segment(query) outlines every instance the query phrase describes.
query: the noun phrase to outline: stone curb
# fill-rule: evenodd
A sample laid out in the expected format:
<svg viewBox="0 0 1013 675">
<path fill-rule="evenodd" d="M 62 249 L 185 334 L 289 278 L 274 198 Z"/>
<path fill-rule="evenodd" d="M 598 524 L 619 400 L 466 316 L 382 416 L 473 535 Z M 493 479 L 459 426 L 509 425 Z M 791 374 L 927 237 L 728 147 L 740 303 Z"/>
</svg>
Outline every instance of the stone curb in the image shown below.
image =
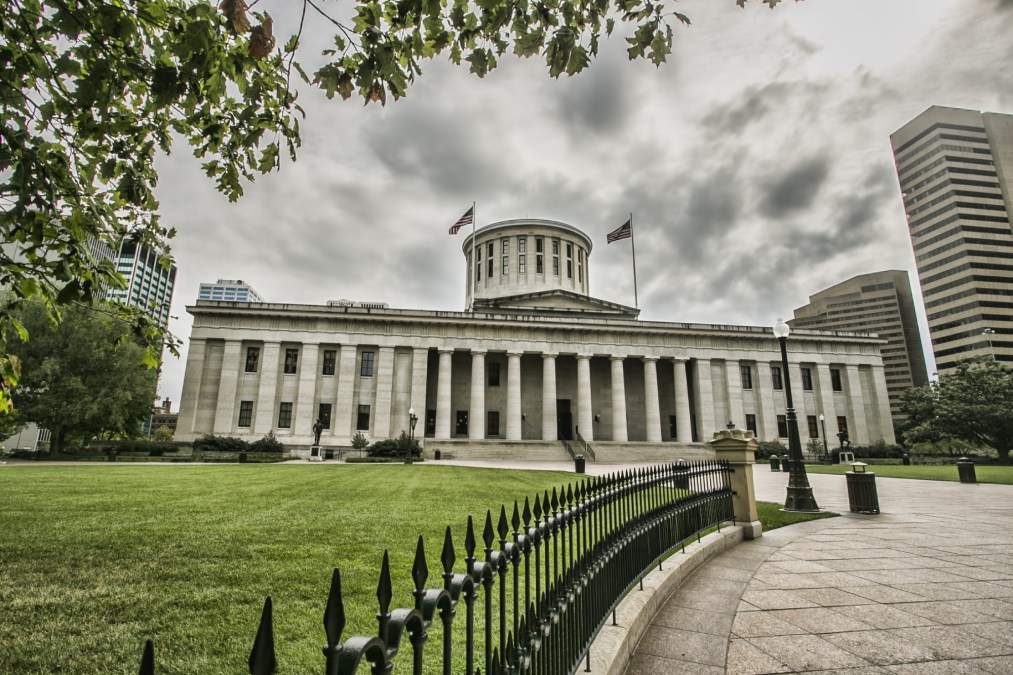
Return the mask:
<svg viewBox="0 0 1013 675">
<path fill-rule="evenodd" d="M 743 528 L 739 526 L 729 526 L 706 536 L 698 543 L 687 545 L 685 553 L 677 552 L 662 563 L 662 570 L 655 569 L 644 578 L 642 592 L 636 586 L 619 604 L 616 610 L 616 626 L 608 620 L 590 646 L 590 671 L 581 666 L 577 672 L 599 675 L 622 675 L 637 646 L 658 612 L 686 579 L 700 566 L 743 540 Z"/>
</svg>

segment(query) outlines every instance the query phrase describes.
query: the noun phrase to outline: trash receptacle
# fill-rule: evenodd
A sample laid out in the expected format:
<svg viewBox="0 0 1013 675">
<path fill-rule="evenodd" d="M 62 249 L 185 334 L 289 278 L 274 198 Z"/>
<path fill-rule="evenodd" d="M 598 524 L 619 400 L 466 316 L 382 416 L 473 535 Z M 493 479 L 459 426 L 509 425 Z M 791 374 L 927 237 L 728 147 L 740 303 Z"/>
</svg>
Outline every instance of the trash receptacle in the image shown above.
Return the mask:
<svg viewBox="0 0 1013 675">
<path fill-rule="evenodd" d="M 789 456 L 784 456 L 781 461 L 781 472 L 790 472 L 791 468 L 792 460 Z"/>
<path fill-rule="evenodd" d="M 975 466 L 973 462 L 966 457 L 960 457 L 956 464 L 958 471 L 959 479 L 961 483 L 969 483 L 973 484 L 977 482 L 976 477 Z"/>
<path fill-rule="evenodd" d="M 585 473 L 585 456 L 578 454 L 574 456 L 575 472 L 581 474 Z"/>
<path fill-rule="evenodd" d="M 238 459 L 240 463 L 246 463 L 248 458 L 247 453 L 245 452 L 241 452 L 239 453 L 239 457 Z"/>
<path fill-rule="evenodd" d="M 846 478 L 850 511 L 856 513 L 880 514 L 880 509 L 878 499 L 878 494 L 875 482 L 875 474 L 865 471 L 865 464 L 861 462 L 852 463 L 853 470 L 845 473 Z"/>
<path fill-rule="evenodd" d="M 678 489 L 687 490 L 689 489 L 689 473 L 690 467 L 688 463 L 685 459 L 680 458 L 675 464 L 673 471 L 675 472 L 674 483 L 674 487 Z"/>
<path fill-rule="evenodd" d="M 434 452 L 434 459 L 436 460 L 440 460 L 441 458 L 441 450 L 437 448 Z"/>
<path fill-rule="evenodd" d="M 831 463 L 838 466 L 841 462 L 840 457 L 840 450 L 835 450 L 831 452 Z"/>
<path fill-rule="evenodd" d="M 910 465 L 910 458 L 908 454 L 903 452 L 902 457 L 902 463 L 905 467 L 906 466 Z"/>
<path fill-rule="evenodd" d="M 771 455 L 770 460 L 770 470 L 773 472 L 780 472 L 780 458 L 776 455 Z"/>
</svg>

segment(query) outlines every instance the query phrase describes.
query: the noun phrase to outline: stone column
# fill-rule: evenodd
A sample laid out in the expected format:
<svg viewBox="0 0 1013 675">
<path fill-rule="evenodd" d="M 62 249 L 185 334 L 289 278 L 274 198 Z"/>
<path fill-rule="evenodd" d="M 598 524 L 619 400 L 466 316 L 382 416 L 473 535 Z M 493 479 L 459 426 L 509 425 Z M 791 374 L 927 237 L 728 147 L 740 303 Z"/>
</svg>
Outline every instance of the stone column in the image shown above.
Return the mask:
<svg viewBox="0 0 1013 675">
<path fill-rule="evenodd" d="M 484 439 L 486 435 L 485 431 L 485 360 L 486 352 L 482 350 L 472 350 L 472 365 L 470 399 L 470 419 L 468 431 L 469 439 L 476 440 Z"/>
<path fill-rule="evenodd" d="M 826 422 L 831 422 L 827 427 L 827 433 L 830 437 L 823 440 L 823 425 L 819 425 L 819 431 L 821 438 L 826 444 L 828 450 L 834 447 L 835 442 L 830 439 L 836 439 L 832 434 L 831 428 L 835 423 L 836 414 L 835 410 L 833 392 L 831 373 L 829 364 L 817 364 L 818 384 L 818 393 L 820 405 L 820 410 L 816 415 L 823 414 Z"/>
<path fill-rule="evenodd" d="M 613 441 L 620 442 L 628 442 L 625 390 L 625 383 L 623 363 L 623 356 L 611 356 L 611 380 Z"/>
<path fill-rule="evenodd" d="M 888 444 L 895 444 L 896 440 L 893 425 L 893 418 L 889 400 L 884 367 L 880 365 L 872 365 L 871 371 L 874 388 L 872 393 L 875 399 L 878 421 L 878 436 L 874 435 L 870 428 L 868 443 L 874 443 L 880 436 Z"/>
<path fill-rule="evenodd" d="M 333 416 L 335 424 L 334 434 L 337 442 L 350 441 L 353 435 L 353 419 L 357 412 L 357 403 L 354 399 L 354 389 L 356 374 L 357 345 L 351 344 L 341 345 L 339 357 L 336 404 Z"/>
<path fill-rule="evenodd" d="M 555 353 L 543 353 L 543 380 L 542 403 L 542 441 L 553 441 L 558 440 L 558 429 L 556 399 L 556 388 Z"/>
<path fill-rule="evenodd" d="M 686 364 L 686 359 L 676 358 L 674 362 L 674 378 L 677 436 L 677 441 L 681 443 L 692 443 L 692 430 L 690 402 Z"/>
<path fill-rule="evenodd" d="M 726 377 L 728 408 L 729 420 L 741 428 L 745 429 L 745 420 L 744 416 L 742 378 L 740 367 L 741 363 L 737 360 L 728 359 L 726 362 Z"/>
<path fill-rule="evenodd" d="M 255 406 L 255 416 L 253 432 L 257 435 L 265 435 L 274 429 L 278 406 L 276 401 L 279 370 L 281 366 L 279 358 L 280 350 L 280 342 L 265 342 L 263 347 L 260 382 L 257 400 Z"/>
<path fill-rule="evenodd" d="M 394 347 L 379 347 L 376 366 L 375 395 L 375 412 L 372 427 L 374 437 L 378 439 L 390 438 L 394 436 L 391 423 L 394 379 Z M 402 424 L 407 425 L 407 411 L 404 410 Z M 400 428 L 406 428 L 406 426 L 398 428 L 396 433 L 400 433 Z"/>
<path fill-rule="evenodd" d="M 807 417 L 812 412 L 808 409 L 801 371 L 802 367 L 801 363 L 793 363 L 789 362 L 789 368 L 792 373 L 792 385 L 793 401 L 797 417 L 799 433 L 803 454 L 807 451 L 807 445 L 810 437 Z M 813 375 L 812 370 L 810 367 L 810 375 Z"/>
<path fill-rule="evenodd" d="M 181 397 L 177 427 L 178 431 L 182 433 L 191 433 L 195 431 L 196 411 L 199 399 L 206 351 L 206 340 L 202 338 L 190 339 L 184 377 L 184 385 Z"/>
<path fill-rule="evenodd" d="M 439 349 L 439 365 L 437 391 L 436 426 L 435 438 L 439 440 L 449 439 L 451 428 L 451 401 L 452 349 Z"/>
<path fill-rule="evenodd" d="M 414 348 L 412 354 L 412 363 L 411 386 L 409 408 L 413 407 L 422 425 L 416 427 L 415 438 L 424 438 L 427 410 L 427 382 L 428 360 L 428 348 Z"/>
<path fill-rule="evenodd" d="M 225 340 L 221 379 L 214 423 L 214 433 L 220 435 L 228 435 L 233 431 L 238 380 L 242 375 L 244 364 L 242 357 L 242 340 Z"/>
<path fill-rule="evenodd" d="M 864 395 L 861 386 L 860 374 L 858 366 L 849 364 L 845 367 L 847 376 L 845 386 L 847 390 L 850 402 L 850 410 L 851 414 L 848 418 L 849 438 L 852 444 L 857 445 L 868 443 L 868 424 L 865 409 Z M 834 430 L 827 433 L 836 433 L 836 419 L 833 426 Z"/>
<path fill-rule="evenodd" d="M 727 461 L 732 471 L 730 475 L 733 498 L 733 509 L 735 516 L 735 524 L 743 527 L 744 539 L 754 539 L 762 536 L 762 527 L 758 517 L 753 479 L 753 467 L 757 442 L 751 432 L 741 429 L 717 431 L 709 443 L 715 452 L 716 459 Z"/>
<path fill-rule="evenodd" d="M 308 344 L 304 343 L 301 347 L 298 368 L 298 390 L 292 432 L 293 436 L 308 436 L 311 443 L 313 434 L 312 427 L 317 416 L 318 411 L 315 404 L 319 350 L 320 344 Z"/>
<path fill-rule="evenodd" d="M 646 438 L 647 442 L 660 443 L 662 439 L 661 428 L 659 395 L 657 377 L 657 357 L 647 357 L 643 358 L 644 366 L 645 398 L 645 412 Z"/>
<path fill-rule="evenodd" d="M 577 403 L 578 413 L 577 424 L 580 435 L 589 443 L 594 440 L 593 425 L 593 414 L 591 398 L 590 363 L 591 356 L 587 354 L 577 354 Z"/>
<path fill-rule="evenodd" d="M 758 387 L 760 394 L 757 405 L 757 436 L 762 439 L 771 439 L 777 437 L 776 411 L 775 407 L 771 365 L 768 361 L 757 361 L 757 382 L 754 383 L 754 387 Z"/>
<path fill-rule="evenodd" d="M 697 427 L 699 438 L 703 441 L 715 432 L 716 426 L 714 415 L 713 386 L 710 359 L 696 359 L 696 372 L 697 384 L 696 391 L 698 399 L 696 403 L 697 409 Z"/>
<path fill-rule="evenodd" d="M 508 352 L 507 357 L 508 361 L 507 376 L 507 405 L 506 436 L 507 440 L 516 441 L 522 439 L 523 426 L 522 421 L 521 394 L 521 362 L 522 352 Z"/>
</svg>

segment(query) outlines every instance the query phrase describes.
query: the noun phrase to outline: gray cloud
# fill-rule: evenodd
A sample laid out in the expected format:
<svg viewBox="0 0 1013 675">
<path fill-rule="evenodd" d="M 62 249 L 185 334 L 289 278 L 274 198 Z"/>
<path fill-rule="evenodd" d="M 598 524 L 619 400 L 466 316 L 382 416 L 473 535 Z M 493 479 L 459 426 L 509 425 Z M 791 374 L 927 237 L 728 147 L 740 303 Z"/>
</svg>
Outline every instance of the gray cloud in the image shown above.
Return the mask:
<svg viewBox="0 0 1013 675">
<path fill-rule="evenodd" d="M 814 202 L 830 173 L 830 156 L 823 155 L 798 161 L 793 166 L 761 183 L 761 188 L 764 193 L 760 199 L 759 208 L 763 215 L 772 218 L 781 218 L 806 208 Z"/>
</svg>

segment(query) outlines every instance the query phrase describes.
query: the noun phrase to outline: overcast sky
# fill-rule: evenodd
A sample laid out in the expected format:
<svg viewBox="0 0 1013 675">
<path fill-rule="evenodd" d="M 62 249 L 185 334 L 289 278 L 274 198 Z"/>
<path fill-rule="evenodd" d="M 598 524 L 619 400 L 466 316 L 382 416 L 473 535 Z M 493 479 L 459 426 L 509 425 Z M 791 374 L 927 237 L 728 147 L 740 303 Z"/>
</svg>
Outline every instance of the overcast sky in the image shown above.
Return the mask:
<svg viewBox="0 0 1013 675">
<path fill-rule="evenodd" d="M 675 8 L 691 17 L 693 26 L 674 25 L 675 45 L 668 63 L 656 68 L 647 61 L 628 62 L 621 34 L 604 43 L 597 61 L 578 77 L 551 80 L 542 60 L 503 56 L 499 68 L 482 80 L 445 61 L 425 62 L 423 75 L 401 101 L 363 107 L 359 101 L 329 101 L 312 87 L 301 87 L 303 145 L 297 161 L 257 180 L 237 205 L 216 192 L 184 145 L 159 163 L 163 224 L 179 229 L 172 247 L 178 268 L 170 328 L 184 340 L 182 358 L 166 360 L 159 392 L 178 406 L 192 317 L 184 309 L 196 299 L 199 284 L 221 278 L 246 280 L 270 302 L 321 304 L 334 298 L 386 302 L 397 308 L 462 310 L 465 303 L 463 233 L 448 237 L 447 228 L 475 201 L 478 226 L 522 216 L 560 220 L 584 230 L 595 243 L 590 259 L 591 296 L 634 305 L 630 241 L 606 245 L 604 236 L 634 213 L 641 320 L 768 326 L 807 302 L 809 295 L 855 275 L 889 269 L 909 269 L 917 293 L 917 282 L 888 135 L 933 104 L 1013 114 L 1013 0 L 811 0 L 783 3 L 773 12 L 757 0 L 740 10 L 733 0 L 681 0 Z M 264 0 L 257 7 L 272 13 L 278 38 L 291 33 L 293 19 L 278 0 Z M 317 57 L 304 49 L 300 59 L 311 69 Z M 326 39 L 331 34 L 319 23 L 310 29 Z"/>
</svg>

